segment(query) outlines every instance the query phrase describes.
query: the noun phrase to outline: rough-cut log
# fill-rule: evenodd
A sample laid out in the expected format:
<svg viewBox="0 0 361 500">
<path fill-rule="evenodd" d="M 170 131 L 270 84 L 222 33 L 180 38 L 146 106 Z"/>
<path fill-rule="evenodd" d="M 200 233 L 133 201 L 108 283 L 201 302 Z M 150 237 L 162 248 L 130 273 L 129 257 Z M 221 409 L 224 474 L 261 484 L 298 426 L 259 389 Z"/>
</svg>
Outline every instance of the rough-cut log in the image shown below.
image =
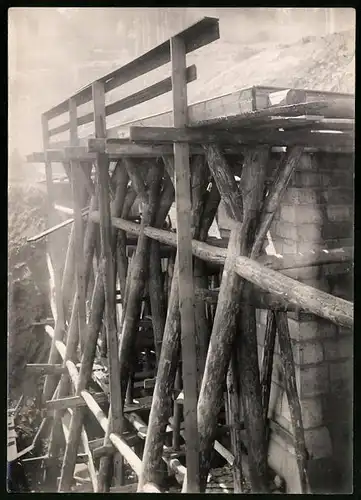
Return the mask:
<svg viewBox="0 0 361 500">
<path fill-rule="evenodd" d="M 76 273 L 76 295 L 78 314 L 78 322 L 80 346 L 81 353 L 84 349 L 86 330 L 86 310 L 85 306 L 86 294 L 86 290 L 85 263 L 83 259 L 84 253 L 84 239 L 83 224 L 81 210 L 82 208 L 80 199 L 82 187 L 82 179 L 80 172 L 82 169 L 80 164 L 75 162 L 71 162 L 72 185 L 73 191 L 74 217 L 74 229 L 75 233 L 74 238 L 74 253 Z"/>
<path fill-rule="evenodd" d="M 126 250 L 127 240 L 125 231 L 116 231 L 116 252 L 117 272 L 121 289 L 121 297 L 124 298 L 125 296 L 125 287 L 127 279 L 128 265 L 128 259 L 126 254 Z M 131 186 L 126 193 L 121 214 L 122 219 L 127 219 L 132 206 L 135 201 L 136 197 L 136 193 Z"/>
<path fill-rule="evenodd" d="M 128 462 L 136 473 L 139 472 L 139 464 L 141 464 L 140 460 L 126 442 L 119 436 L 114 433 L 110 433 L 109 437 L 111 442 L 124 457 Z M 95 417 L 104 431 L 107 432 L 109 422 L 105 415 L 91 394 L 87 390 L 82 390 L 80 394 L 89 409 Z M 67 360 L 66 365 L 70 376 L 74 385 L 78 386 L 81 380 L 81 376 L 73 362 Z M 62 358 L 65 359 L 66 348 L 64 344 L 60 341 L 55 340 L 54 344 Z M 46 330 L 50 337 L 54 340 L 54 331 L 51 327 L 47 327 Z M 85 365 L 82 362 L 81 371 Z"/>
<path fill-rule="evenodd" d="M 236 261 L 235 270 L 241 276 L 264 290 L 284 299 L 289 303 L 315 315 L 322 317 L 342 326 L 353 327 L 353 304 L 343 299 L 333 296 L 322 291 L 301 283 L 278 272 L 265 267 L 257 262 L 246 257 L 238 257 Z"/>
<path fill-rule="evenodd" d="M 287 313 L 278 312 L 275 316 L 277 325 L 281 359 L 284 370 L 285 387 L 289 405 L 292 424 L 293 429 L 296 458 L 299 471 L 301 487 L 300 493 L 304 494 L 309 492 L 309 486 L 307 472 L 307 455 L 300 402 L 298 396 L 296 381 L 296 376 L 291 341 L 289 331 Z"/>
<path fill-rule="evenodd" d="M 73 223 L 69 237 L 69 241 L 68 246 L 65 262 L 61 288 L 62 292 L 62 296 L 64 305 L 64 310 L 65 318 L 68 313 L 69 307 L 70 302 L 73 294 L 74 272 L 75 263 L 74 252 L 75 229 L 75 225 Z"/>
<path fill-rule="evenodd" d="M 192 235 L 194 239 L 199 239 L 201 228 L 201 222 L 207 196 L 207 181 L 209 173 L 204 157 L 200 156 L 196 156 L 193 161 L 191 174 L 192 184 L 191 182 L 192 189 L 191 193 L 192 197 Z M 197 365 L 197 387 L 199 391 L 203 374 L 208 340 L 209 336 L 209 330 L 206 315 L 206 305 L 196 299 L 194 304 L 195 312 L 196 343 Z M 208 275 L 204 261 L 194 258 L 194 287 L 208 286 Z"/>
<path fill-rule="evenodd" d="M 123 428 L 122 402 L 119 375 L 118 343 L 116 323 L 115 288 L 115 275 L 114 258 L 116 241 L 114 231 L 112 235 L 110 215 L 108 182 L 109 184 L 108 165 L 108 161 L 105 155 L 99 154 L 97 164 L 99 188 L 99 200 L 101 219 L 100 227 L 101 231 L 101 253 L 104 260 L 104 267 L 103 282 L 105 297 L 105 322 L 107 343 L 110 387 L 110 398 L 111 404 L 109 412 L 111 420 L 111 430 L 121 435 Z M 127 176 L 123 176 L 118 183 L 114 202 L 119 208 L 123 205 L 127 180 Z M 116 463 L 119 463 L 119 468 L 116 479 L 122 486 L 123 482 L 122 465 L 120 457 L 114 457 Z M 104 482 L 99 480 L 99 490 L 103 492 L 108 490 L 104 486 Z M 107 435 L 104 441 L 104 447 L 110 443 Z"/>
<path fill-rule="evenodd" d="M 252 305 L 241 305 L 239 321 L 236 328 L 240 330 L 236 340 L 237 364 L 241 398 L 244 411 L 244 419 L 246 431 L 248 438 L 248 459 L 250 467 L 250 481 L 253 492 L 264 492 L 268 490 L 267 479 L 267 455 L 264 431 L 264 422 L 262 410 L 260 379 L 258 358 L 256 324 L 256 311 Z M 242 229 L 246 232 L 247 244 L 247 253 L 251 249 L 258 220 L 264 189 L 269 152 L 266 148 L 247 153 L 240 183 L 243 197 L 244 209 L 244 219 Z M 241 449 L 234 451 L 235 458 L 241 453 Z"/>
<path fill-rule="evenodd" d="M 237 360 L 234 352 L 231 357 L 230 367 L 228 369 L 226 382 L 227 386 L 227 399 L 226 403 L 227 423 L 230 429 L 232 452 L 235 458 L 233 466 L 234 493 L 242 493 L 243 489 L 242 486 L 243 480 L 241 454 L 241 428 L 240 421 L 236 418 L 240 416 L 240 396 L 239 375 L 239 371 L 237 368 Z"/>
<path fill-rule="evenodd" d="M 161 262 L 160 245 L 158 241 L 152 240 L 150 246 L 149 269 L 149 292 L 151 308 L 156 360 L 158 365 L 160 355 L 161 347 L 165 324 L 166 316 L 166 308 L 163 283 L 162 277 Z M 160 203 L 154 226 L 161 228 L 163 226 L 165 218 L 174 200 L 174 188 L 168 174 L 164 171 L 165 177 Z M 154 196 L 150 193 L 151 198 Z"/>
<path fill-rule="evenodd" d="M 260 192 L 262 192 L 265 166 L 268 156 L 268 150 L 263 150 L 249 155 L 243 168 L 243 189 L 245 197 L 246 208 L 245 219 L 243 223 L 243 204 L 239 202 L 242 195 L 236 184 L 229 167 L 223 157 L 215 146 L 209 146 L 206 150 L 209 165 L 229 215 L 234 221 L 238 221 L 232 230 L 228 248 L 228 253 L 224 268 L 219 297 L 207 358 L 198 405 L 198 421 L 201 443 L 202 486 L 204 487 L 210 464 L 210 452 L 215 430 L 222 397 L 222 388 L 231 354 L 232 345 L 235 337 L 235 319 L 239 310 L 240 297 L 242 292 L 241 281 L 237 278 L 234 268 L 237 255 L 245 254 L 249 238 L 248 233 L 252 225 L 255 209 L 259 201 Z M 254 469 L 259 468 L 259 473 L 255 482 L 252 486 L 255 491 L 267 491 L 263 464 L 265 457 L 254 455 Z M 254 429 L 250 429 L 256 446 L 262 448 L 255 435 Z M 257 463 L 259 457 L 262 462 Z M 254 401 L 255 407 L 258 402 Z"/>
<path fill-rule="evenodd" d="M 139 488 L 141 491 L 143 482 L 150 481 L 158 482 L 157 470 L 160 468 L 162 447 L 167 420 L 171 411 L 171 398 L 173 386 L 173 382 L 175 377 L 180 346 L 179 337 L 180 320 L 179 316 L 178 297 L 178 284 L 177 275 L 178 261 L 176 259 L 168 304 L 167 316 L 160 359 L 158 366 L 156 383 L 153 395 L 153 402 L 149 420 L 149 432 L 147 436 L 143 457 L 143 472 L 140 479 Z M 207 235 L 209 227 L 212 223 L 213 217 L 205 217 L 204 234 Z M 166 162 L 167 169 L 172 175 L 173 167 L 173 163 L 169 158 Z M 214 203 L 208 207 L 210 211 L 214 210 Z"/>
<path fill-rule="evenodd" d="M 179 450 L 180 446 L 180 439 L 181 417 L 181 412 L 182 412 L 180 404 L 175 400 L 174 404 L 173 419 L 173 429 L 172 442 L 172 446 L 175 450 Z M 181 371 L 179 367 L 178 368 L 174 385 L 175 390 L 181 391 L 182 389 Z"/>
<path fill-rule="evenodd" d="M 283 274 L 290 275 L 298 268 L 349 261 L 353 260 L 353 250 L 352 246 L 333 250 L 321 250 L 317 252 L 291 255 L 286 255 L 282 257 L 263 255 L 256 259 L 260 263 L 272 269 L 282 271 Z M 215 245 L 218 243 L 210 238 L 207 240 L 213 244 L 204 243 L 203 241 L 192 240 L 192 250 L 194 255 L 207 262 L 223 266 L 226 258 L 227 251 L 222 241 L 222 246 Z M 148 227 L 143 230 L 147 236 L 160 242 L 173 247 L 177 246 L 176 239 L 176 235 L 172 232 L 151 227 Z M 130 234 L 138 236 L 140 231 L 140 225 L 117 217 L 112 217 L 112 225 L 117 228 Z M 95 210 L 89 216 L 92 221 L 99 223 L 99 213 Z M 200 240 L 204 239 L 201 233 Z M 215 200 L 214 203 L 220 203 Z M 213 188 L 210 195 L 211 196 Z"/>
<path fill-rule="evenodd" d="M 130 278 L 129 294 L 126 300 L 126 307 L 124 307 L 122 322 L 122 331 L 120 339 L 119 351 L 120 369 L 120 374 L 122 397 L 124 402 L 127 381 L 129 376 L 131 356 L 134 345 L 136 334 L 136 330 L 140 316 L 140 310 L 144 287 L 147 276 L 146 269 L 146 265 L 149 254 L 149 240 L 142 231 L 138 241 L 137 249 L 136 253 L 133 257 L 131 277 Z M 150 207 L 146 202 L 141 225 L 142 228 L 152 223 L 152 219 L 154 215 L 152 212 L 153 207 Z M 150 184 L 154 182 L 159 182 L 157 165 L 153 165 L 150 170 L 148 178 Z M 131 162 L 128 160 L 126 164 L 130 177 L 137 174 L 128 168 Z M 145 189 L 138 180 L 139 189 L 143 192 L 143 196 L 146 197 Z"/>
<path fill-rule="evenodd" d="M 77 382 L 76 395 L 81 395 L 81 392 L 86 386 L 90 380 L 96 348 L 96 343 L 101 322 L 104 306 L 104 293 L 102 272 L 105 272 L 101 263 L 98 273 L 94 289 L 90 319 L 88 328 L 88 332 L 83 355 L 79 378 L 79 382 Z M 74 454 L 79 444 L 83 415 L 82 409 L 76 409 L 73 413 L 71 420 L 69 432 L 70 434 L 65 453 L 66 460 L 64 459 L 59 487 L 59 491 L 69 491 L 71 484 L 71 480 L 75 466 L 74 461 Z M 68 339 L 67 348 L 68 348 L 70 339 Z"/>
<path fill-rule="evenodd" d="M 263 414 L 265 425 L 267 425 L 269 406 L 269 402 L 272 378 L 273 361 L 276 335 L 276 326 L 275 315 L 273 311 L 269 311 L 267 315 L 267 320 L 263 352 L 261 375 L 261 391 Z"/>
</svg>

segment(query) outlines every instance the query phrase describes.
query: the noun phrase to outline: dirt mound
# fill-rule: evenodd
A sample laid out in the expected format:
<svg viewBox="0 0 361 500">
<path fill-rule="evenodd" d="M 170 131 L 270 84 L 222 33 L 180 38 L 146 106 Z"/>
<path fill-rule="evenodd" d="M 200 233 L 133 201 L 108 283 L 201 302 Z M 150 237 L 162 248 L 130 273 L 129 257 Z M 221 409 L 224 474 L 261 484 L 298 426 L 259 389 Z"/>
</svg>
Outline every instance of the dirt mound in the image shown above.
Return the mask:
<svg viewBox="0 0 361 500">
<path fill-rule="evenodd" d="M 10 394 L 15 397 L 23 381 L 29 382 L 29 377 L 25 378 L 24 365 L 31 362 L 45 362 L 49 343 L 43 331 L 43 327 L 35 326 L 32 324 L 50 315 L 48 303 L 48 277 L 46 259 L 45 241 L 31 245 L 25 241 L 28 237 L 37 233 L 45 228 L 46 215 L 47 211 L 45 194 L 38 187 L 19 183 L 9 186 L 8 197 L 8 350 L 9 384 Z"/>
<path fill-rule="evenodd" d="M 205 100 L 256 85 L 269 86 L 349 93 L 355 93 L 355 32 L 353 29 L 324 36 L 306 36 L 291 44 L 282 44 L 269 41 L 249 44 L 229 43 L 219 40 L 187 55 L 187 65 L 195 64 L 197 68 L 197 80 L 189 84 L 187 90 L 189 104 Z M 155 114 L 171 110 L 171 94 L 169 93 L 122 112 L 121 117 L 117 114 L 106 119 L 110 127 Z M 150 73 L 134 80 L 114 91 L 114 98 L 120 98 L 154 83 L 164 77 L 164 66 Z M 85 126 L 81 135 L 92 134 L 91 127 Z"/>
<path fill-rule="evenodd" d="M 208 88 L 212 88 L 212 93 L 222 93 L 254 85 L 263 85 L 291 87 L 329 91 L 354 93 L 355 89 L 354 79 L 355 71 L 354 65 L 355 45 L 355 37 L 353 29 L 348 31 L 320 37 L 305 37 L 296 43 L 291 45 L 277 44 L 260 47 L 259 52 L 242 59 L 242 55 L 235 57 L 236 64 L 230 65 L 228 69 L 209 79 Z M 204 98 L 204 93 L 200 93 L 198 97 Z"/>
</svg>

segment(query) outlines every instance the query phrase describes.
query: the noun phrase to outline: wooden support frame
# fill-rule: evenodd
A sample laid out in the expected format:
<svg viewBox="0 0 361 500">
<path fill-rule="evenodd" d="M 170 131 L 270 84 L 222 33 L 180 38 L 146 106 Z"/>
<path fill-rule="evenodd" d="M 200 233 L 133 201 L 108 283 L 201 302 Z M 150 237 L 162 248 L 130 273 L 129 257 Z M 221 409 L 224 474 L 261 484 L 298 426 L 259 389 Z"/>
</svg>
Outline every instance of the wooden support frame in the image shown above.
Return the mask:
<svg viewBox="0 0 361 500">
<path fill-rule="evenodd" d="M 271 264 L 277 269 L 283 270 L 283 260 L 285 261 L 286 266 L 291 265 L 286 259 L 281 259 L 265 257 L 264 261 L 268 266 L 262 265 L 262 258 L 258 261 L 247 257 L 237 257 L 236 272 L 255 285 L 282 298 L 288 303 L 303 310 L 320 316 L 330 320 L 342 326 L 353 327 L 353 303 L 320 291 L 313 288 L 272 269 Z M 212 246 L 200 241 L 192 240 L 192 250 L 194 255 L 209 262 L 224 265 L 226 253 L 225 249 Z M 161 242 L 176 247 L 176 236 L 168 231 L 147 227 L 143 231 L 148 237 L 156 239 Z M 295 265 L 295 269 L 299 266 L 309 266 L 313 264 L 334 262 L 333 256 L 329 257 L 328 254 L 318 260 L 320 253 L 315 256 L 300 256 L 299 263 Z M 139 234 L 139 225 L 117 218 L 112 218 L 113 226 L 133 234 Z M 99 214 L 93 212 L 89 217 L 95 222 L 99 222 Z M 266 277 L 269 272 L 272 276 L 272 281 Z M 287 292 L 283 287 L 284 282 L 287 286 Z M 321 304 L 328 305 L 325 310 Z M 314 297 L 310 300 L 309 293 Z M 297 301 L 302 296 L 302 302 Z M 294 285 L 298 288 L 293 290 Z"/>
<path fill-rule="evenodd" d="M 69 490 L 80 441 L 89 460 L 89 470 L 94 491 L 108 491 L 110 466 L 114 459 L 121 467 L 124 456 L 139 477 L 138 491 L 159 492 L 155 468 L 162 459 L 183 479 L 183 492 L 200 490 L 197 420 L 200 420 L 202 474 L 206 470 L 215 414 L 212 404 L 205 423 L 204 381 L 197 409 L 197 367 L 200 374 L 203 368 L 195 353 L 205 355 L 209 336 L 200 339 L 199 333 L 221 325 L 222 309 L 235 314 L 228 328 L 239 327 L 239 345 L 234 344 L 234 355 L 228 374 L 228 421 L 231 426 L 232 454 L 218 443 L 213 443 L 234 468 L 235 491 L 241 491 L 240 430 L 237 425 L 240 395 L 246 410 L 246 429 L 251 440 L 249 452 L 253 490 L 267 491 L 264 485 L 265 453 L 261 445 L 268 409 L 276 326 L 279 332 L 281 357 L 288 382 L 286 389 L 290 404 L 295 446 L 303 492 L 307 492 L 306 453 L 286 312 L 301 308 L 346 327 L 353 324 L 353 304 L 301 284 L 293 278 L 298 267 L 353 259 L 353 254 L 302 256 L 290 259 L 258 258 L 266 232 L 301 150 L 306 151 L 306 145 L 321 150 L 352 151 L 354 146 L 352 97 L 269 87 L 254 87 L 213 100 L 227 115 L 227 129 L 213 104 L 200 103 L 187 107 L 186 83 L 196 78 L 196 66 L 186 67 L 185 54 L 219 37 L 218 20 L 206 19 L 129 64 L 86 87 L 71 98 L 43 115 L 44 154 L 32 158 L 45 162 L 49 196 L 52 191 L 51 161 L 62 161 L 72 185 L 77 200 L 80 183 L 92 198 L 89 210 L 76 203 L 73 218 L 34 237 L 32 241 L 48 236 L 51 241 L 58 229 L 74 222 L 68 248 L 68 258 L 74 247 L 76 252 L 78 287 L 82 293 L 81 302 L 70 290 L 72 261 L 66 258 L 63 284 L 56 275 L 55 331 L 51 329 L 52 347 L 48 365 L 34 365 L 28 369 L 49 373 L 44 393 L 50 393 L 45 405 L 62 425 L 67 443 L 59 486 L 62 491 Z M 242 195 L 236 190 L 232 172 L 224 168 L 222 155 L 214 144 L 223 143 L 223 154 L 240 153 L 248 160 L 248 144 L 255 148 L 260 144 L 292 146 L 297 144 L 280 169 L 274 186 L 265 201 L 258 230 L 254 232 L 257 207 L 262 203 L 255 191 L 262 189 L 261 170 L 245 168 L 242 174 Z M 159 368 L 157 377 L 134 383 L 130 358 L 143 311 L 138 308 L 146 282 L 139 269 L 149 271 L 152 321 Z M 106 131 L 106 116 L 153 98 L 173 89 L 173 115 L 165 113 L 145 119 L 142 127 L 136 122 Z M 105 394 L 91 395 L 86 389 L 91 376 L 98 334 L 102 324 L 103 314 L 108 347 L 111 408 L 107 418 L 98 405 L 108 399 Z M 172 62 L 172 76 L 105 107 L 105 92 L 168 62 Z M 202 154 L 200 162 L 210 158 L 210 151 L 225 173 L 223 180 L 213 165 L 212 191 L 205 198 L 194 203 L 199 193 L 192 180 L 192 198 L 190 194 L 190 158 L 196 153 Z M 218 248 L 207 244 L 208 221 L 220 202 L 220 186 L 229 213 L 237 222 L 227 249 L 223 240 Z M 168 293 L 162 282 L 160 242 L 178 249 L 167 316 L 164 305 L 153 300 Z M 144 165 L 134 168 L 134 161 L 123 158 L 162 157 L 171 177 L 175 177 L 178 234 L 161 231 L 174 194 L 172 183 L 157 159 L 147 173 Z M 172 404 L 173 386 L 180 349 L 180 329 L 183 355 L 185 430 L 176 411 L 170 428 L 167 413 Z M 82 418 L 85 407 L 91 410 L 105 432 L 105 436 L 94 455 L 101 458 L 99 482 Z M 255 305 L 270 308 L 261 383 L 256 362 Z M 124 387 L 131 372 L 131 388 L 155 388 L 148 428 L 133 411 L 149 408 L 149 400 L 133 402 L 133 392 L 124 406 Z M 162 437 L 164 431 L 173 433 L 175 447 L 180 448 L 180 437 L 187 438 L 187 470 L 163 447 Z M 122 341 L 118 354 L 116 333 L 115 294 L 116 272 L 119 276 L 123 314 L 121 323 Z M 146 443 L 142 465 L 139 444 L 122 434 L 124 416 L 132 423 Z M 205 261 L 224 266 L 225 279 L 219 291 L 208 290 L 209 277 L 219 270 L 214 266 L 206 266 Z M 125 220 L 135 197 L 144 204 L 140 226 Z M 78 127 L 95 120 L 96 139 L 78 140 Z M 50 144 L 50 136 L 70 130 L 70 147 L 63 152 L 51 148 L 64 148 L 62 143 Z M 93 183 L 87 175 L 84 162 L 97 162 L 99 205 Z M 132 269 L 127 265 L 127 232 L 137 236 Z M 68 111 L 70 122 L 50 130 L 48 120 Z M 63 308 L 70 299 L 72 303 L 66 347 L 61 341 L 66 326 Z M 77 118 L 77 107 L 94 99 L 94 112 Z M 56 461 L 55 429 L 54 425 L 49 448 L 49 466 Z M 92 305 L 86 327 L 85 301 L 89 280 Z M 205 371 L 209 380 L 212 353 L 217 339 L 212 339 Z M 208 304 L 201 303 L 202 292 L 217 308 L 218 316 L 210 313 Z M 120 158 L 110 182 L 108 172 L 108 161 Z M 97 248 L 98 271 L 93 256 L 97 229 L 102 233 Z M 79 332 L 83 353 L 79 373 L 77 369 Z M 62 374 L 61 380 L 50 401 L 56 376 Z M 122 485 L 121 468 L 116 467 L 115 478 Z M 84 235 L 80 232 L 86 215 L 88 224 Z M 251 385 L 257 395 L 255 404 L 251 400 Z M 56 358 L 58 351 L 64 360 L 60 368 Z M 338 134 L 321 134 L 322 130 L 342 132 Z M 256 171 L 260 174 L 257 182 L 251 182 Z M 94 277 L 88 272 L 94 263 Z M 230 301 L 222 306 L 222 298 Z M 197 325 L 193 320 L 196 308 Z M 226 359 L 220 359 L 227 369 Z M 130 447 L 136 444 L 136 454 Z M 236 234 L 240 227 L 244 234 Z"/>
<path fill-rule="evenodd" d="M 181 144 L 175 141 L 174 146 L 175 186 L 176 199 L 178 279 L 181 332 L 183 379 L 183 386 L 186 397 L 184 411 L 186 440 L 187 444 L 186 457 L 188 471 L 187 480 L 187 492 L 199 493 L 199 450 L 197 420 L 197 369 L 194 306 L 194 296 L 193 279 L 191 219 L 190 171 L 189 158 L 189 144 Z M 173 121 L 175 127 L 185 127 L 187 123 L 186 49 L 184 42 L 180 36 L 172 38 L 170 42 L 172 73 Z"/>
<path fill-rule="evenodd" d="M 319 148 L 327 147 L 330 143 L 330 134 L 319 133 L 315 132 L 301 131 L 297 134 L 289 131 L 282 132 L 275 130 L 271 130 L 263 129 L 261 133 L 253 131 L 229 131 L 220 129 L 211 131 L 197 127 L 184 129 L 180 126 L 168 127 L 138 127 L 134 126 L 129 128 L 129 137 L 130 141 L 141 143 L 162 143 L 175 142 L 205 144 L 215 144 L 220 143 L 230 145 L 251 145 L 264 144 L 282 146 L 287 146 L 302 145 Z M 332 141 L 333 147 L 345 148 L 346 150 L 354 147 L 354 137 L 352 132 L 348 131 L 343 133 L 332 134 Z"/>
<path fill-rule="evenodd" d="M 107 155 L 98 152 L 96 162 L 99 190 L 99 203 L 101 220 L 100 224 L 101 244 L 101 259 L 103 259 L 103 282 L 105 301 L 105 322 L 107 341 L 109 366 L 111 407 L 110 408 L 111 430 L 120 434 L 122 433 L 123 423 L 121 388 L 119 378 L 118 341 L 116 327 L 115 290 L 116 286 L 113 259 L 114 252 L 111 245 L 112 233 L 110 219 L 109 180 Z M 95 136 L 103 139 L 106 133 L 105 124 L 105 91 L 103 83 L 95 82 L 92 87 L 95 123 Z M 106 476 L 103 472 L 106 465 L 103 459 L 99 481 L 99 488 L 100 492 L 108 491 L 109 486 L 104 480 Z M 116 480 L 119 484 L 123 484 L 122 463 L 118 469 Z M 108 435 L 104 440 L 104 446 L 110 444 Z M 115 459 L 118 464 L 121 460 L 117 453 Z"/>
</svg>

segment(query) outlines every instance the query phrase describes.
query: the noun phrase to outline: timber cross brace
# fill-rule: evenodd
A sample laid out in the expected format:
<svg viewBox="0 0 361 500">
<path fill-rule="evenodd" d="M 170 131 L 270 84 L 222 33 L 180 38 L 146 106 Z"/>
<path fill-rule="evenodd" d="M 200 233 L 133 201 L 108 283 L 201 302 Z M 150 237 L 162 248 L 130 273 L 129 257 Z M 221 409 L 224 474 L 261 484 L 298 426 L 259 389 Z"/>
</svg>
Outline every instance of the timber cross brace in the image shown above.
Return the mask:
<svg viewBox="0 0 361 500">
<path fill-rule="evenodd" d="M 75 467 L 85 454 L 92 492 L 128 492 L 126 468 L 135 472 L 137 492 L 166 491 L 166 475 L 181 485 L 182 492 L 204 492 L 216 461 L 214 453 L 232 468 L 234 492 L 245 492 L 246 483 L 252 492 L 270 492 L 268 453 L 270 435 L 274 430 L 270 400 L 276 354 L 280 361 L 290 413 L 290 428 L 286 432 L 296 457 L 299 492 L 310 492 L 307 451 L 301 398 L 288 314 L 308 313 L 346 329 L 353 326 L 353 303 L 297 280 L 299 270 L 352 262 L 353 250 L 350 246 L 284 255 L 265 255 L 267 239 L 291 180 L 302 162 L 311 161 L 315 166 L 326 156 L 353 160 L 353 95 L 258 86 L 188 107 L 186 85 L 197 78 L 196 66 L 186 67 L 186 54 L 219 39 L 218 19 L 205 18 L 134 61 L 91 84 L 42 115 L 44 153 L 34 153 L 27 159 L 45 164 L 49 203 L 49 228 L 29 241 L 48 237 L 56 291 L 54 327 L 45 326 L 52 343 L 47 365 L 29 365 L 27 369 L 47 374 L 43 397 L 46 415 L 36 440 L 51 422 L 48 454 L 40 459 L 46 464 L 47 480 L 62 492 L 74 490 L 79 482 Z M 166 93 L 172 92 L 172 111 L 108 129 L 106 117 Z M 170 61 L 171 77 L 106 106 L 106 93 Z M 56 204 L 51 162 L 61 162 L 68 177 L 74 201 L 73 210 Z M 256 311 L 268 310 L 262 359 L 259 368 Z M 68 248 L 64 261 L 56 260 L 54 234 L 69 227 Z M 217 239 L 209 231 L 217 222 L 222 205 L 227 215 L 229 234 Z M 91 413 L 105 435 L 91 440 L 86 426 Z M 50 129 L 50 120 L 69 112 L 69 122 Z M 95 137 L 79 137 L 79 128 L 94 123 Z M 78 117 L 78 106 L 92 101 L 93 112 Z M 165 220 L 175 205 L 174 229 L 165 230 Z M 52 142 L 53 137 L 68 131 L 71 139 L 66 142 Z M 57 224 L 55 212 L 60 210 L 73 216 Z M 63 451 L 61 471 L 52 459 Z"/>
</svg>

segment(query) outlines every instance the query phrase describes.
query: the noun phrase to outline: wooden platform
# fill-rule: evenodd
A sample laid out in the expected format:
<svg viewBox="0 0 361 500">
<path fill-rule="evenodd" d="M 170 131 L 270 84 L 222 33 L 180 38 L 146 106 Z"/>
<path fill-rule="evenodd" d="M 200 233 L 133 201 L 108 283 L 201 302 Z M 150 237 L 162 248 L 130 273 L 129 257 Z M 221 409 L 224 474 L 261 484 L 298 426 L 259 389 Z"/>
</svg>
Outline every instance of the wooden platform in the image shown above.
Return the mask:
<svg viewBox="0 0 361 500">
<path fill-rule="evenodd" d="M 216 132 L 229 153 L 239 151 L 242 145 L 250 143 L 271 143 L 275 148 L 290 145 L 304 135 L 306 144 L 324 150 L 339 150 L 351 151 L 353 147 L 354 115 L 354 95 L 275 87 L 263 87 L 255 86 L 250 88 L 241 90 L 191 105 L 188 109 L 189 121 L 189 128 Z M 167 111 L 113 127 L 107 130 L 106 151 L 114 161 L 121 156 L 146 157 L 173 155 L 172 140 L 151 140 L 159 144 L 146 145 L 140 140 L 135 143 L 132 136 L 132 127 L 159 127 L 170 128 L 173 124 L 171 111 Z M 48 151 L 48 159 L 61 162 L 68 156 L 90 160 L 95 159 L 96 144 L 89 128 L 89 135 L 83 135 L 86 131 L 82 130 L 77 147 L 64 152 L 63 148 L 70 148 L 70 142 L 58 141 L 50 141 Z M 191 153 L 196 154 L 202 153 L 202 149 L 197 145 L 204 142 L 204 134 L 192 140 Z M 45 162 L 44 153 L 37 152 L 27 157 L 29 162 Z M 230 133 L 245 134 L 241 137 L 225 138 L 221 134 Z"/>
</svg>

